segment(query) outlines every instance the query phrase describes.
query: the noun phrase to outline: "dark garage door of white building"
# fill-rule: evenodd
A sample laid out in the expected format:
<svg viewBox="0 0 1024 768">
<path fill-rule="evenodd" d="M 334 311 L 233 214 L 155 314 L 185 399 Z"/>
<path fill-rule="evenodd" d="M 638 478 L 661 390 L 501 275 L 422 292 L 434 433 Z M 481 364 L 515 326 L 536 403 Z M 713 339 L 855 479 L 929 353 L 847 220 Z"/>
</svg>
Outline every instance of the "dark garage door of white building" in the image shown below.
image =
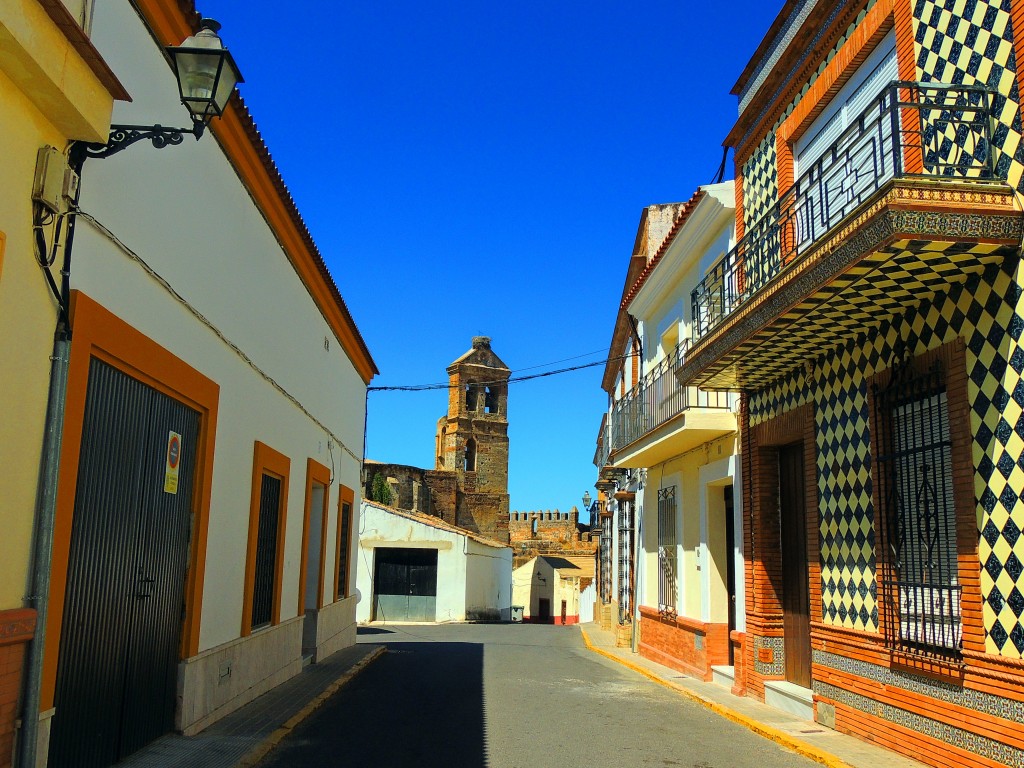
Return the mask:
<svg viewBox="0 0 1024 768">
<path fill-rule="evenodd" d="M 199 414 L 177 401 L 94 358 L 90 366 L 78 474 L 49 756 L 50 767 L 102 768 L 116 762 L 173 729 L 179 644 L 183 617 Z"/>
<path fill-rule="evenodd" d="M 436 614 L 437 574 L 438 554 L 437 549 L 403 548 L 376 548 L 374 568 L 374 619 L 378 621 L 434 621 Z"/>
</svg>

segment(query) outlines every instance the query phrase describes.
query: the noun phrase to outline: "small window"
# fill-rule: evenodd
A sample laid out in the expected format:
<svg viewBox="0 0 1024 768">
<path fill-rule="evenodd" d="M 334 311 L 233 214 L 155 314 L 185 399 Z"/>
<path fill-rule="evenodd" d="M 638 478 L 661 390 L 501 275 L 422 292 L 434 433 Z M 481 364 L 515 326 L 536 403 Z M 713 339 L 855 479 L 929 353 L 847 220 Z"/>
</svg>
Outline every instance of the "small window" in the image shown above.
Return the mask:
<svg viewBox="0 0 1024 768">
<path fill-rule="evenodd" d="M 335 585 L 335 599 L 340 600 L 348 596 L 349 590 L 349 553 L 351 545 L 352 515 L 354 494 L 351 489 L 341 486 L 339 492 L 339 512 L 336 554 Z"/>
<path fill-rule="evenodd" d="M 472 384 L 468 384 L 465 391 L 466 399 L 466 407 L 469 412 L 476 412 L 478 409 L 478 389 L 476 385 Z"/>
<path fill-rule="evenodd" d="M 465 472 L 476 472 L 476 442 L 474 438 L 469 438 L 467 441 L 465 451 Z"/>
<path fill-rule="evenodd" d="M 277 569 L 277 543 L 280 519 L 281 479 L 264 473 L 261 484 L 258 529 L 257 533 L 254 583 L 250 629 L 256 629 L 271 624 L 273 615 L 275 576 Z"/>
<path fill-rule="evenodd" d="M 531 536 L 536 539 L 538 530 L 538 520 L 536 516 L 532 518 L 531 532 Z"/>
<path fill-rule="evenodd" d="M 658 490 L 658 535 L 659 597 L 659 611 L 675 615 L 677 606 L 677 572 L 676 502 L 675 485 Z"/>
<path fill-rule="evenodd" d="M 290 461 L 287 457 L 257 440 L 254 445 L 254 463 L 251 495 L 241 634 L 246 637 L 254 630 L 280 622 L 284 535 L 286 524 Z"/>
<path fill-rule="evenodd" d="M 490 387 L 485 387 L 485 412 L 491 414 L 498 412 L 498 395 L 494 388 Z"/>
</svg>

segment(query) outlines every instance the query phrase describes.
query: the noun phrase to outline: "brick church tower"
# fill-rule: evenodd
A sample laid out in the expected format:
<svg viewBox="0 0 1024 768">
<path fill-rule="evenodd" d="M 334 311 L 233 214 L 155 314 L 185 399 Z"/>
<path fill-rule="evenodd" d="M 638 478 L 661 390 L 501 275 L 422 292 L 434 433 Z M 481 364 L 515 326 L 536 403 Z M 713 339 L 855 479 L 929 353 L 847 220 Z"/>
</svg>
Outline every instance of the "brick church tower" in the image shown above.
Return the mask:
<svg viewBox="0 0 1024 768">
<path fill-rule="evenodd" d="M 456 525 L 505 543 L 509 541 L 508 457 L 509 451 L 507 405 L 509 369 L 491 350 L 489 337 L 473 337 L 471 349 L 447 367 L 450 384 L 448 414 L 438 421 L 436 469 L 454 472 L 456 480 Z"/>
</svg>

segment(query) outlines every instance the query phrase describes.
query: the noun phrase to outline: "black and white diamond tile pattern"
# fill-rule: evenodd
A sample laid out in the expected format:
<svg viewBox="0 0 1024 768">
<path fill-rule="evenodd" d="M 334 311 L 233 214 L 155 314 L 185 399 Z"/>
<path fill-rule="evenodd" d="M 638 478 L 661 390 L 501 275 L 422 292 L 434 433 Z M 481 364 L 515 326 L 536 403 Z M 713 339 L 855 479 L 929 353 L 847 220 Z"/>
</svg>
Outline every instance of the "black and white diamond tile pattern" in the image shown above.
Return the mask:
<svg viewBox="0 0 1024 768">
<path fill-rule="evenodd" d="M 849 38 L 864 19 L 871 8 L 876 4 L 877 0 L 868 0 L 865 6 L 825 56 L 816 69 L 802 86 L 796 95 L 776 121 L 769 134 L 773 141 L 776 132 L 781 125 L 790 115 Z M 836 2 L 830 14 L 821 26 L 816 36 L 809 43 L 807 47 L 808 52 L 816 46 L 820 38 L 831 25 L 835 17 L 842 9 L 842 3 Z M 774 99 L 766 105 L 752 122 L 756 125 L 760 123 L 768 110 L 774 106 Z M 794 70 L 801 68 L 805 62 L 802 57 L 794 66 Z M 747 97 L 741 99 L 741 113 L 746 107 Z M 745 144 L 750 137 L 749 133 L 742 138 L 740 143 Z M 745 217 L 745 221 L 750 222 L 755 221 Z M 788 86 L 788 77 L 787 82 L 783 87 Z"/>
<path fill-rule="evenodd" d="M 759 354 L 760 381 L 773 382 L 750 396 L 751 426 L 813 400 L 816 407 L 821 524 L 823 609 L 825 621 L 869 630 L 878 628 L 873 579 L 869 430 L 863 381 L 876 371 L 889 367 L 897 347 L 918 354 L 962 335 L 966 343 L 979 535 L 979 561 L 987 651 L 1010 658 L 1024 658 L 1024 382 L 1024 351 L 1019 340 L 1024 329 L 1023 272 L 1015 258 L 992 264 L 1000 249 L 979 244 L 964 250 L 960 244 L 904 240 L 889 247 L 885 271 L 871 258 L 784 316 L 791 321 L 783 334 L 774 328 L 751 334 L 741 346 L 749 351 L 771 344 L 772 361 Z M 1009 0 L 914 0 L 914 26 L 919 80 L 967 85 L 981 83 L 995 90 L 993 144 L 997 174 L 1024 193 L 1024 145 Z M 745 222 L 748 230 L 778 197 L 774 130 L 743 167 Z M 820 357 L 814 383 L 804 375 L 803 359 L 836 331 L 854 341 Z M 989 148 L 969 145 L 953 131 L 938 138 L 940 152 L 980 155 Z M 788 115 L 826 65 L 826 60 L 786 111 Z M 902 306 L 923 299 L 918 307 L 902 315 Z M 951 280 L 951 272 L 966 276 L 966 282 Z"/>
<path fill-rule="evenodd" d="M 865 382 L 860 369 L 861 358 L 851 343 L 826 359 L 821 368 L 815 394 L 816 436 L 823 621 L 832 625 L 873 632 L 878 630 L 878 610 L 876 601 L 874 516 L 872 500 L 869 418 Z"/>
<path fill-rule="evenodd" d="M 806 358 L 808 349 L 821 349 L 824 341 L 854 338 L 880 326 L 885 319 L 897 315 L 905 307 L 947 289 L 951 277 L 962 280 L 968 274 L 980 272 L 986 264 L 1002 258 L 1003 247 L 982 243 L 965 244 L 942 241 L 902 240 L 885 249 L 873 253 L 787 312 L 776 322 L 748 336 L 739 346 L 734 354 L 744 380 L 769 382 L 784 378 Z M 751 354 L 759 348 L 771 350 L 771 355 Z"/>
<path fill-rule="evenodd" d="M 1016 68 L 1009 0 L 916 0 L 914 11 L 914 31 L 917 55 L 917 76 L 921 81 L 970 85 L 986 85 L 997 93 L 992 108 L 996 126 L 992 140 L 997 176 L 1005 178 L 1018 190 L 1024 192 L 1024 148 L 1019 90 L 1016 79 Z M 947 161 L 961 156 L 967 163 L 972 157 L 988 155 L 988 147 L 970 144 L 969 132 L 947 127 L 937 139 L 938 156 Z"/>
<path fill-rule="evenodd" d="M 746 232 L 769 211 L 778 202 L 777 172 L 775 139 L 774 134 L 765 139 L 743 166 L 743 211 L 745 230 Z"/>
<path fill-rule="evenodd" d="M 808 401 L 810 390 L 802 367 L 791 372 L 768 387 L 758 391 L 751 393 L 749 401 L 749 424 L 754 426 L 775 416 L 787 412 L 803 405 Z"/>
<path fill-rule="evenodd" d="M 886 320 L 857 339 L 819 359 L 819 378 L 811 385 L 797 372 L 751 396 L 752 411 L 762 421 L 807 401 L 815 402 L 818 434 L 823 616 L 827 622 L 877 628 L 871 552 L 870 439 L 864 381 L 877 371 L 888 368 L 899 349 L 919 354 L 959 337 L 965 339 L 975 476 L 979 538 L 979 563 L 987 652 L 1011 658 L 1024 658 L 1024 499 L 1024 348 L 1020 343 L 1024 327 L 1024 270 L 1016 258 L 986 268 L 904 314 Z"/>
</svg>

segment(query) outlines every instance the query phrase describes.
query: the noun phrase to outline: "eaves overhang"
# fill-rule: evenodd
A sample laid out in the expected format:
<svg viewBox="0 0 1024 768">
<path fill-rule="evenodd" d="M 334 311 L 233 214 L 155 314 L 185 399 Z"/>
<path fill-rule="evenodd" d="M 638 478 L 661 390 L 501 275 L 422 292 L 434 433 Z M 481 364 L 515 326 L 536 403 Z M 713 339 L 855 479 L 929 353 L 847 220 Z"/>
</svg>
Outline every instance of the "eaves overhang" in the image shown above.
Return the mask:
<svg viewBox="0 0 1024 768">
<path fill-rule="evenodd" d="M 212 122 L 210 128 L 299 277 L 364 383 L 368 384 L 379 371 L 362 336 L 269 151 L 250 113 L 236 89 L 221 119 Z M 161 46 L 175 45 L 198 30 L 199 19 L 193 0 L 134 0 L 134 4 Z"/>
<path fill-rule="evenodd" d="M 753 390 L 764 386 L 809 361 L 814 361 L 836 347 L 878 328 L 884 321 L 962 282 L 991 264 L 1019 255 L 1024 219 L 1009 185 L 995 183 L 900 179 L 887 183 L 877 194 L 804 254 L 790 262 L 769 282 L 696 342 L 674 372 L 681 384 L 711 389 Z"/>
</svg>

